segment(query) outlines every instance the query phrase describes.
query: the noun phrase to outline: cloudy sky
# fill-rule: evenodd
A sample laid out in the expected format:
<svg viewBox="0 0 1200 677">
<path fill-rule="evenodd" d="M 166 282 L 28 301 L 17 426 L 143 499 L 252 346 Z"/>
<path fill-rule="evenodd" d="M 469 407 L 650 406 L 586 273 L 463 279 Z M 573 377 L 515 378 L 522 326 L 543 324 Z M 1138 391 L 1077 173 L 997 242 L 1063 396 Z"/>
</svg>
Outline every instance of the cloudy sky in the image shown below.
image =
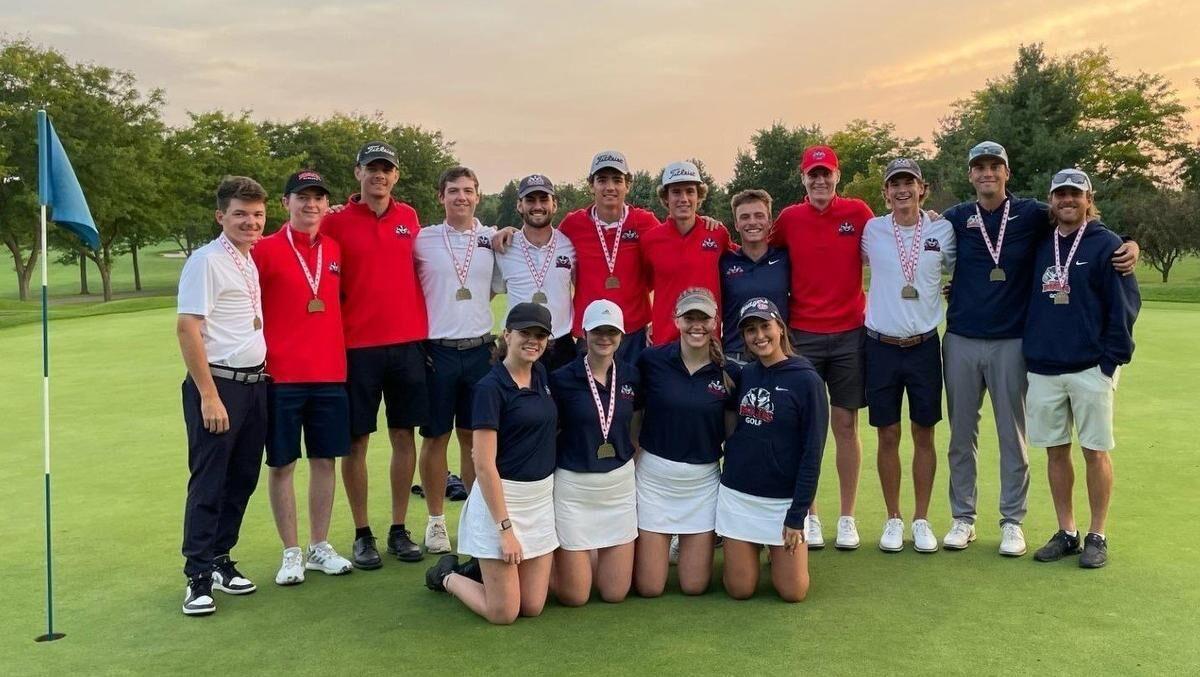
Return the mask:
<svg viewBox="0 0 1200 677">
<path fill-rule="evenodd" d="M 818 124 L 831 132 L 855 117 L 894 121 L 902 134 L 928 139 L 951 102 L 1011 68 L 1019 44 L 1042 41 L 1052 55 L 1101 46 L 1108 48 L 1121 70 L 1159 72 L 1176 84 L 1194 126 L 1200 131 L 1200 47 L 1193 30 L 1200 25 L 1200 1 L 1110 0 L 1063 4 L 1022 0 L 817 3 L 767 0 L 555 2 L 484 1 L 347 3 L 264 0 L 171 0 L 161 3 L 0 0 L 0 31 L 60 49 L 73 59 L 94 61 L 135 72 L 142 84 L 166 89 L 168 122 L 181 123 L 187 111 L 250 109 L 257 118 L 286 119 L 343 112 L 381 112 L 390 119 L 438 129 L 455 142 L 458 158 L 479 171 L 485 190 L 496 190 L 510 178 L 539 170 L 560 181 L 582 178 L 593 151 L 610 147 L 624 150 L 635 167 L 653 170 L 682 157 L 701 157 L 720 181 L 729 178 L 736 153 L 756 130 L 779 120 L 787 125 Z"/>
</svg>

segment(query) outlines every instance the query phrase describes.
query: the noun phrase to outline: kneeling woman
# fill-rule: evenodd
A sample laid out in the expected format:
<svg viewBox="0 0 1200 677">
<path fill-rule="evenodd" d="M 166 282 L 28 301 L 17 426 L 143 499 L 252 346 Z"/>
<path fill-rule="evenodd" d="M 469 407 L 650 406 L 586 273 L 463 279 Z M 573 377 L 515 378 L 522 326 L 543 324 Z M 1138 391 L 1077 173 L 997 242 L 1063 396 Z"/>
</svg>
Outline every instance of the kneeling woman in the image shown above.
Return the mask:
<svg viewBox="0 0 1200 677">
<path fill-rule="evenodd" d="M 475 385 L 472 413 L 473 426 L 473 459 L 477 477 L 461 515 L 459 529 L 459 553 L 477 558 L 483 583 L 461 573 L 455 555 L 445 555 L 427 572 L 426 583 L 431 589 L 447 591 L 491 623 L 510 624 L 519 616 L 540 615 L 546 599 L 552 562 L 551 554 L 557 547 L 553 500 L 557 414 L 548 384 L 549 377 L 543 365 L 536 363 L 547 347 L 552 321 L 546 306 L 522 302 L 509 313 L 499 351 L 503 358 Z"/>
<path fill-rule="evenodd" d="M 736 386 L 736 426 L 725 447 L 726 457 L 718 497 L 715 531 L 724 538 L 724 584 L 729 596 L 743 600 L 753 595 L 758 585 L 760 547 L 770 547 L 771 579 L 778 594 L 787 602 L 802 602 L 809 588 L 808 553 L 803 540 L 803 522 L 815 497 L 829 414 L 821 379 L 807 359 L 793 355 L 786 328 L 775 305 L 763 297 L 747 301 L 739 311 L 739 325 L 750 354 L 756 357 L 741 370 Z"/>
<path fill-rule="evenodd" d="M 678 579 L 683 592 L 690 595 L 703 594 L 711 582 L 717 497 L 720 480 L 719 461 L 726 432 L 726 402 L 733 384 L 725 370 L 717 332 L 718 308 L 712 293 L 703 288 L 690 288 L 681 293 L 674 307 L 675 324 L 680 336 L 676 342 L 644 351 L 638 360 L 645 406 L 636 468 L 638 531 L 635 562 L 635 586 L 639 595 L 650 597 L 662 595 L 668 578 L 670 536 L 679 535 Z"/>
<path fill-rule="evenodd" d="M 586 308 L 581 324 L 586 333 L 586 353 L 551 375 L 551 385 L 558 408 L 559 431 L 557 443 L 558 465 L 555 475 L 554 504 L 558 538 L 562 548 L 555 554 L 553 590 L 561 603 L 570 607 L 587 603 L 594 582 L 604 602 L 621 602 L 627 595 L 631 585 L 637 523 L 634 468 L 634 438 L 640 386 L 636 367 L 615 358 L 624 330 L 622 311 L 614 302 L 597 299 Z"/>
</svg>

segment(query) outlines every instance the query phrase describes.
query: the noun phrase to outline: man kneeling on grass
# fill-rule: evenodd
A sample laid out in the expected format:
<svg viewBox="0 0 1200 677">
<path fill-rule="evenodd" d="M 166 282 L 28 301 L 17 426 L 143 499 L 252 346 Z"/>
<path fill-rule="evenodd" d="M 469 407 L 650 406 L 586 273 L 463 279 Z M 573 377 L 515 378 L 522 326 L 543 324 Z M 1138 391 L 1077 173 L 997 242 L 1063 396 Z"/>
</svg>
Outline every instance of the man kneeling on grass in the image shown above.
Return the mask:
<svg viewBox="0 0 1200 677">
<path fill-rule="evenodd" d="M 1089 176 L 1076 169 L 1066 169 L 1054 175 L 1050 189 L 1051 218 L 1057 229 L 1038 246 L 1035 264 L 1038 277 L 1032 292 L 1022 347 L 1028 371 L 1027 424 L 1030 444 L 1047 447 L 1049 481 L 1060 530 L 1034 555 L 1037 561 L 1054 561 L 1081 551 L 1072 508 L 1073 469 L 1070 454 L 1073 423 L 1085 458 L 1091 521 L 1078 563 L 1083 568 L 1099 568 L 1107 563 L 1106 518 L 1114 480 L 1109 453 L 1113 448 L 1113 403 L 1120 365 L 1130 362 L 1134 347 L 1132 329 L 1141 304 L 1136 278 L 1119 274 L 1108 262 L 1122 241 L 1099 221 Z"/>
</svg>

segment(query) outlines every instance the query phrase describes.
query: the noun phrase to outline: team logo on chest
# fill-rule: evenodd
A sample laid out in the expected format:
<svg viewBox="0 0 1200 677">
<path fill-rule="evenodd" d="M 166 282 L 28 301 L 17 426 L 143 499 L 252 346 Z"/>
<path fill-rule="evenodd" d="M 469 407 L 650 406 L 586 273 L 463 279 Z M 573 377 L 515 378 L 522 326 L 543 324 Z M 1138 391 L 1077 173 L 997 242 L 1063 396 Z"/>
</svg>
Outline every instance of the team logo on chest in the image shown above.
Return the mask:
<svg viewBox="0 0 1200 677">
<path fill-rule="evenodd" d="M 620 387 L 620 395 L 622 399 L 629 400 L 633 400 L 635 396 L 635 392 L 633 387 L 629 384 L 625 384 Z"/>
<path fill-rule="evenodd" d="M 701 246 L 701 250 L 712 251 L 716 251 L 718 248 L 718 244 L 713 238 L 707 238 L 702 241 Z"/>
<path fill-rule="evenodd" d="M 719 380 L 713 380 L 708 383 L 707 390 L 710 394 L 723 397 L 727 395 L 727 391 L 723 383 Z"/>
<path fill-rule="evenodd" d="M 639 235 L 637 231 L 631 230 L 623 230 L 621 234 L 621 239 L 624 241 L 639 241 Z"/>
<path fill-rule="evenodd" d="M 487 236 L 481 235 L 477 237 L 477 246 L 489 249 L 491 249 L 491 240 Z"/>
<path fill-rule="evenodd" d="M 856 234 L 856 229 L 854 225 L 849 222 L 844 222 L 838 226 L 838 232 L 839 236 L 850 236 Z"/>
<path fill-rule="evenodd" d="M 564 255 L 559 255 L 561 256 L 557 256 L 555 264 L 556 268 L 571 269 L 571 261 L 569 257 Z"/>
<path fill-rule="evenodd" d="M 1069 283 L 1069 274 L 1062 268 L 1055 266 L 1048 266 L 1044 272 L 1041 279 L 1042 283 L 1042 292 L 1051 294 L 1052 299 L 1060 292 L 1069 294 L 1071 290 Z"/>
<path fill-rule="evenodd" d="M 927 251 L 940 252 L 941 250 L 940 242 L 935 238 L 929 238 L 924 241 L 924 250 Z"/>
<path fill-rule="evenodd" d="M 975 215 L 971 215 L 967 220 L 966 224 L 966 228 L 971 229 L 981 229 L 983 224 L 982 220 L 978 214 Z"/>
<path fill-rule="evenodd" d="M 731 266 L 724 272 L 727 277 L 736 277 L 741 275 L 745 272 L 743 268 L 739 265 L 735 265 Z"/>
<path fill-rule="evenodd" d="M 395 234 L 399 237 L 403 237 L 407 238 L 411 237 L 411 233 L 407 226 L 401 224 L 396 226 L 394 230 Z"/>
<path fill-rule="evenodd" d="M 337 261 L 332 261 L 328 268 L 330 273 L 336 275 L 340 275 L 341 270 L 340 265 Z"/>
<path fill-rule="evenodd" d="M 740 403 L 738 411 L 746 423 L 757 426 L 773 421 L 774 408 L 769 391 L 763 388 L 752 388 L 745 394 Z"/>
</svg>

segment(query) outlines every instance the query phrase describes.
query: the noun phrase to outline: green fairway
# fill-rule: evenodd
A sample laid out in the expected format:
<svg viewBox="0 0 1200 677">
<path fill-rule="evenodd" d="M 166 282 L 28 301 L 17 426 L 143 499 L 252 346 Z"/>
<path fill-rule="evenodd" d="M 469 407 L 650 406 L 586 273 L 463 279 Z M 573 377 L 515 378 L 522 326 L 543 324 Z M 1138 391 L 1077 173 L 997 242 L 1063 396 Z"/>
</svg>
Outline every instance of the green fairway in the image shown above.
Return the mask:
<svg viewBox="0 0 1200 677">
<path fill-rule="evenodd" d="M 305 585 L 284 589 L 271 583 L 281 554 L 267 503 L 265 475 L 250 505 L 236 559 L 261 589 L 247 598 L 218 597 L 219 613 L 208 619 L 180 615 L 184 582 L 178 548 L 187 471 L 179 386 L 183 374 L 169 308 L 54 323 L 53 342 L 57 626 L 69 636 L 51 645 L 31 641 L 44 627 L 39 328 L 35 324 L 0 330 L 0 396 L 4 454 L 0 458 L 0 560 L 2 564 L 0 642 L 5 674 L 426 674 L 647 674 L 651 673 L 834 674 L 944 673 L 961 674 L 1176 674 L 1194 671 L 1200 661 L 1198 559 L 1200 466 L 1192 426 L 1200 368 L 1191 348 L 1200 332 L 1200 305 L 1148 303 L 1138 324 L 1136 361 L 1122 374 L 1117 411 L 1116 490 L 1110 529 L 1112 561 L 1107 569 L 1085 572 L 1070 562 L 1047 564 L 998 557 L 996 440 L 986 406 L 982 420 L 979 540 L 966 552 L 883 554 L 875 548 L 884 516 L 874 470 L 874 433 L 863 424 L 864 458 L 858 513 L 863 546 L 858 552 L 821 551 L 811 557 L 812 588 L 808 601 L 794 606 L 778 601 L 765 583 L 753 601 L 731 602 L 717 584 L 702 598 L 683 598 L 673 584 L 665 598 L 569 609 L 550 603 L 542 617 L 491 628 L 451 598 L 423 588 L 424 567 L 388 560 L 382 570 L 332 578 L 311 572 Z M 1032 551 L 1055 530 L 1042 452 L 1031 448 L 1032 487 L 1026 532 Z M 371 514 L 377 534 L 387 530 L 386 452 L 378 437 L 373 440 Z M 942 461 L 931 515 L 939 537 L 948 526 L 944 451 L 947 434 L 944 423 L 937 431 Z M 353 532 L 340 486 L 331 541 L 347 554 Z M 829 535 L 837 488 L 831 450 L 820 491 Z M 415 501 L 407 524 L 419 535 L 424 525 L 423 505 Z M 305 532 L 303 472 L 298 472 L 302 539 Z M 1077 485 L 1077 514 L 1086 525 L 1086 496 Z M 461 504 L 449 504 L 453 537 Z M 911 487 L 905 480 L 904 507 L 911 510 Z"/>
</svg>

